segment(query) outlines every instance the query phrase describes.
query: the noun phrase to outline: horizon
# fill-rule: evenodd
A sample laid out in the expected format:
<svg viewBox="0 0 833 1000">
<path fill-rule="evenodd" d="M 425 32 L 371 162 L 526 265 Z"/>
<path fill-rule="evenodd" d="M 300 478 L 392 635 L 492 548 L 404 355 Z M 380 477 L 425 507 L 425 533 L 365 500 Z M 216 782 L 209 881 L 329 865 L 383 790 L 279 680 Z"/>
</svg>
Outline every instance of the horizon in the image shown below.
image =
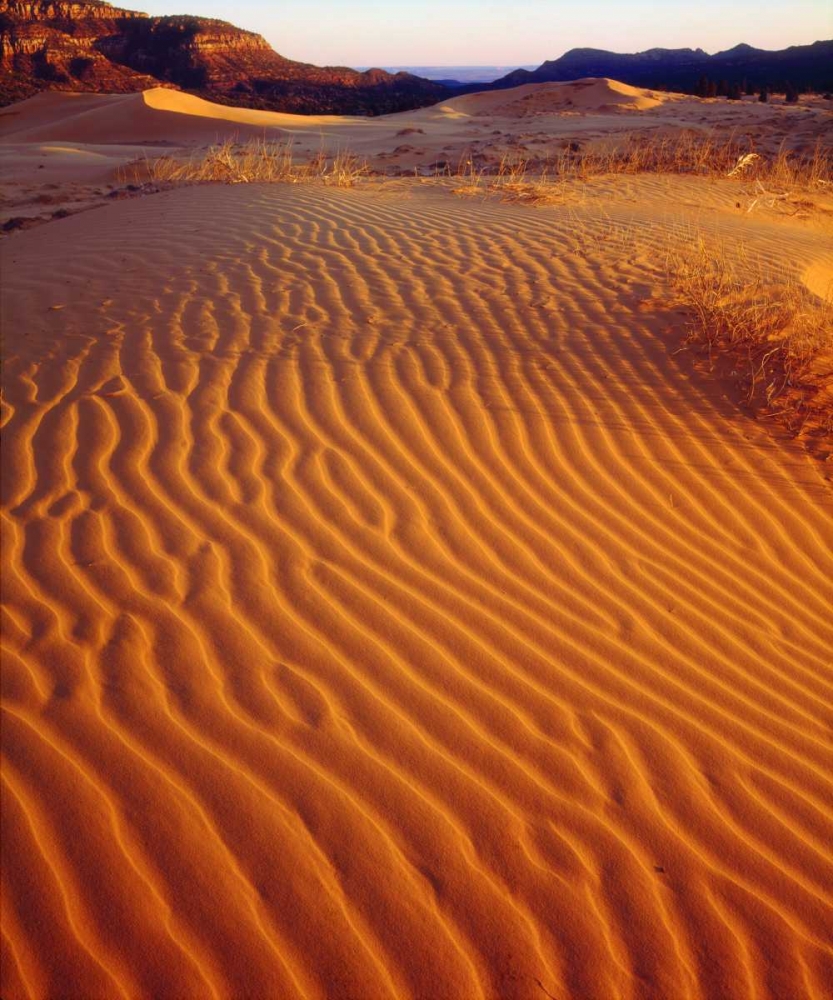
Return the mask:
<svg viewBox="0 0 833 1000">
<path fill-rule="evenodd" d="M 738 0 L 729 7 L 723 0 L 702 0 L 694 10 L 690 4 L 636 0 L 626 8 L 612 0 L 591 0 L 579 9 L 554 7 L 548 0 L 517 0 L 513 5 L 482 4 L 482 0 L 424 0 L 419 9 L 396 7 L 378 0 L 359 0 L 346 4 L 340 0 L 287 0 L 278 13 L 267 0 L 248 0 L 234 5 L 227 0 L 135 0 L 135 9 L 154 15 L 186 14 L 217 18 L 262 35 L 285 58 L 320 65 L 361 67 L 521 67 L 556 59 L 573 48 L 598 48 L 626 54 L 656 48 L 700 48 L 712 55 L 743 43 L 765 50 L 778 50 L 833 37 L 833 7 L 825 0 L 799 0 L 788 8 L 781 0 Z"/>
</svg>

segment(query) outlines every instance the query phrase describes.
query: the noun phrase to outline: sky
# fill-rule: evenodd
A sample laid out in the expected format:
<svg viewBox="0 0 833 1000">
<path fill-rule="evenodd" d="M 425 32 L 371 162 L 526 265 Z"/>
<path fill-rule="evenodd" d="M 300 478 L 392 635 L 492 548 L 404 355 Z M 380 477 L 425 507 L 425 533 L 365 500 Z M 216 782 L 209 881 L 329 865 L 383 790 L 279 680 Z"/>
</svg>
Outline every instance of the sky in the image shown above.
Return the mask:
<svg viewBox="0 0 833 1000">
<path fill-rule="evenodd" d="M 639 51 L 653 47 L 699 47 L 713 53 L 743 42 L 769 50 L 833 37 L 833 0 L 555 0 L 364 0 L 113 0 L 118 5 L 156 14 L 192 14 L 219 18 L 263 35 L 282 56 L 319 65 L 394 66 L 537 65 L 575 47 L 595 47 L 621 52 Z"/>
</svg>

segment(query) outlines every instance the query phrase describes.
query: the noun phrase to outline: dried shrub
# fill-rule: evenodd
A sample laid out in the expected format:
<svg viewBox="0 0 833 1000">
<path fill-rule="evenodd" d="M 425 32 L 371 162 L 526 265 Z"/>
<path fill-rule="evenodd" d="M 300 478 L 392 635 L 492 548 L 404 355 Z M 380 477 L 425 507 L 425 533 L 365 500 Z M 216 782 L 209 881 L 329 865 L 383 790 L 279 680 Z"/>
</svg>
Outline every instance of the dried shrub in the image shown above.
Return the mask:
<svg viewBox="0 0 833 1000">
<path fill-rule="evenodd" d="M 229 139 L 198 152 L 185 159 L 176 156 L 146 157 L 133 163 L 123 171 L 122 181 L 131 180 L 135 183 L 152 182 L 163 184 L 190 183 L 296 183 L 316 181 L 339 187 L 351 187 L 368 172 L 366 163 L 350 152 L 340 151 L 331 156 L 321 153 L 308 163 L 295 163 L 290 143 L 256 139 L 241 144 Z"/>
<path fill-rule="evenodd" d="M 722 356 L 729 359 L 747 402 L 759 412 L 777 417 L 792 433 L 812 438 L 816 447 L 829 451 L 833 445 L 833 303 L 814 295 L 800 282 L 766 274 L 742 256 L 731 258 L 723 245 L 700 238 L 670 255 L 669 270 L 675 289 L 689 316 L 687 343 L 704 347 L 712 367 Z"/>
</svg>

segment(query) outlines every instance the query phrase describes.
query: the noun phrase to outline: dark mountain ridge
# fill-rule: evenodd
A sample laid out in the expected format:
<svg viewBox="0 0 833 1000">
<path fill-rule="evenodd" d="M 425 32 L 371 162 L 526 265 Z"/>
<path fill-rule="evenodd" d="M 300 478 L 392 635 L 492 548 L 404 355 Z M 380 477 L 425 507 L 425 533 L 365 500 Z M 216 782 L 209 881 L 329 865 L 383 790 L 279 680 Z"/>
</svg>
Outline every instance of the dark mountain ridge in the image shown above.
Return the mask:
<svg viewBox="0 0 833 1000">
<path fill-rule="evenodd" d="M 529 83 L 565 81 L 585 77 L 610 77 L 635 86 L 694 92 L 703 76 L 733 84 L 747 83 L 750 87 L 782 90 L 788 83 L 802 90 L 833 91 L 833 39 L 776 51 L 758 49 L 743 43 L 728 50 L 710 55 L 701 49 L 672 49 L 654 48 L 640 53 L 626 54 L 591 48 L 572 49 L 556 60 L 546 61 L 534 71 L 516 70 L 494 82 L 493 88 L 507 88 Z"/>
</svg>

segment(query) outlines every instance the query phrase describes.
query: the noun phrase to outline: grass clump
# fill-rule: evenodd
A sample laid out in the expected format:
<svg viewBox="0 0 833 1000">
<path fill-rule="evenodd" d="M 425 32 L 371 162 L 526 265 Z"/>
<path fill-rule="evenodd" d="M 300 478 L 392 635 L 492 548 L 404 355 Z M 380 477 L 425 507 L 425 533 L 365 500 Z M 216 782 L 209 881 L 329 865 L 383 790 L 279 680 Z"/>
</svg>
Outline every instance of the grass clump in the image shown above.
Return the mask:
<svg viewBox="0 0 833 1000">
<path fill-rule="evenodd" d="M 780 187 L 812 187 L 829 184 L 833 178 L 833 152 L 818 143 L 809 151 L 798 153 L 783 145 L 772 155 L 766 155 L 755 149 L 748 138 L 713 135 L 685 130 L 672 135 L 631 136 L 621 147 L 568 153 L 575 162 L 567 164 L 567 168 L 583 176 L 604 173 L 658 173 L 712 177 L 735 177 L 751 182 L 758 181 Z"/>
<path fill-rule="evenodd" d="M 669 261 L 669 269 L 678 297 L 689 315 L 687 343 L 705 348 L 711 369 L 720 367 L 736 377 L 747 403 L 759 413 L 777 418 L 796 436 L 801 435 L 829 456 L 833 445 L 833 303 L 813 294 L 801 282 L 774 278 L 757 270 L 745 259 L 731 260 L 723 247 L 711 245 L 701 238 L 683 252 L 677 251 Z"/>
<path fill-rule="evenodd" d="M 565 200 L 565 187 L 566 175 L 551 173 L 546 164 L 536 170 L 536 165 L 522 157 L 514 157 L 505 153 L 494 172 L 489 172 L 485 166 L 475 167 L 472 160 L 466 160 L 454 175 L 455 185 L 452 192 L 459 195 L 472 195 L 490 193 L 499 195 L 503 200 L 534 205 L 559 204 Z"/>
<path fill-rule="evenodd" d="M 254 139 L 241 143 L 228 139 L 184 158 L 164 155 L 156 158 L 146 157 L 128 166 L 124 179 L 136 182 L 173 183 L 299 183 L 317 181 L 337 187 L 352 187 L 368 173 L 367 164 L 350 152 L 338 151 L 331 156 L 321 152 L 307 162 L 295 162 L 291 145 L 288 141 L 276 142 L 265 139 Z"/>
<path fill-rule="evenodd" d="M 495 193 L 506 199 L 535 204 L 554 204 L 564 201 L 567 183 L 608 175 L 663 174 L 735 179 L 744 183 L 748 197 L 747 212 L 762 204 L 772 207 L 793 204 L 791 199 L 796 192 L 829 187 L 833 182 L 833 151 L 818 143 L 812 150 L 799 153 L 782 146 L 774 155 L 765 155 L 751 147 L 748 139 L 741 140 L 734 136 L 719 137 L 686 130 L 670 135 L 653 134 L 629 137 L 619 145 L 582 147 L 578 142 L 570 142 L 562 149 L 543 158 L 508 152 L 496 163 L 488 163 L 481 153 L 476 166 L 474 159 L 462 160 L 455 174 L 448 168 L 443 172 L 456 182 L 455 194 Z"/>
</svg>

